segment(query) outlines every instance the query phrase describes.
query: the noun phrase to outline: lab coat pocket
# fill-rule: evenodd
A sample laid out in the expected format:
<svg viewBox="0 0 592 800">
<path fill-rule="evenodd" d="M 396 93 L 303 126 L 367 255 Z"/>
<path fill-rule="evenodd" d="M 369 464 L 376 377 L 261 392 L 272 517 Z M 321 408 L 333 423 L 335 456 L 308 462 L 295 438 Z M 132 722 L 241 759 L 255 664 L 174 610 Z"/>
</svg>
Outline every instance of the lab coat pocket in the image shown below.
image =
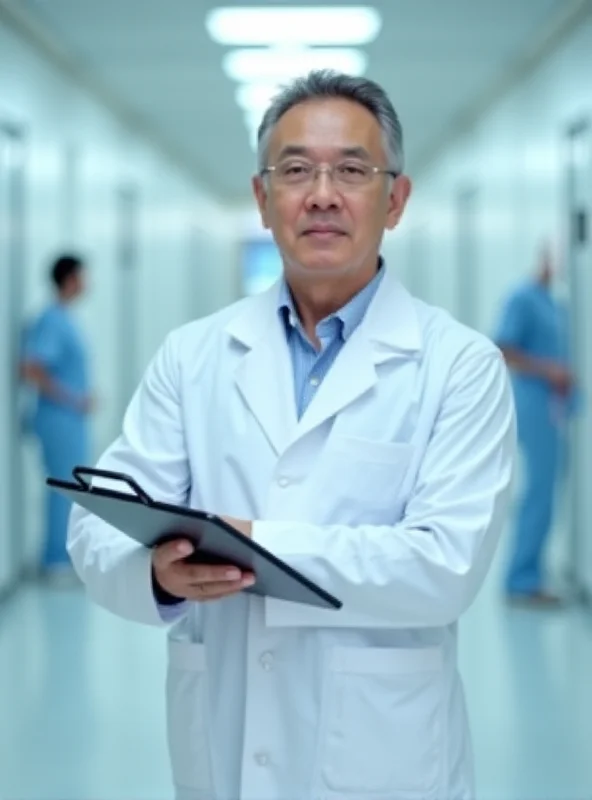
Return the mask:
<svg viewBox="0 0 592 800">
<path fill-rule="evenodd" d="M 189 636 L 172 634 L 168 639 L 169 658 L 167 678 L 167 724 L 168 742 L 174 782 L 180 797 L 192 800 L 209 800 L 212 796 L 212 774 L 207 719 L 207 670 L 205 645 L 190 641 Z"/>
<path fill-rule="evenodd" d="M 410 444 L 402 442 L 378 441 L 341 435 L 331 438 L 319 462 L 319 482 L 321 486 L 319 492 L 328 520 L 350 524 L 388 524 L 397 519 L 402 506 L 401 495 L 401 486 L 408 471 L 414 447 Z"/>
<path fill-rule="evenodd" d="M 441 764 L 443 699 L 442 680 L 442 651 L 438 648 L 419 649 L 336 647 L 331 652 L 326 668 L 316 781 L 318 785 L 317 794 L 328 800 L 395 800 L 423 800 L 436 796 Z"/>
</svg>

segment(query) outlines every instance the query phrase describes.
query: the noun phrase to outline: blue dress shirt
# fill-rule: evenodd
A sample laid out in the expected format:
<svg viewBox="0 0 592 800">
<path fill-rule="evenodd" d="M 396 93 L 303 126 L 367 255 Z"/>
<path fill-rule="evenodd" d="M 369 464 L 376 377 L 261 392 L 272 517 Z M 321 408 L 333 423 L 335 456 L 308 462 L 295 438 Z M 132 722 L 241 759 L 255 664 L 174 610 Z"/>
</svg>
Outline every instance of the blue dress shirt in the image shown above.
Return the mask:
<svg viewBox="0 0 592 800">
<path fill-rule="evenodd" d="M 345 343 L 363 319 L 383 277 L 384 269 L 381 261 L 375 277 L 343 307 L 318 323 L 316 327 L 316 333 L 321 345 L 320 351 L 316 349 L 308 337 L 298 316 L 290 290 L 286 282 L 282 280 L 279 297 L 279 312 L 284 322 L 292 362 L 297 413 L 300 420 Z"/>
</svg>

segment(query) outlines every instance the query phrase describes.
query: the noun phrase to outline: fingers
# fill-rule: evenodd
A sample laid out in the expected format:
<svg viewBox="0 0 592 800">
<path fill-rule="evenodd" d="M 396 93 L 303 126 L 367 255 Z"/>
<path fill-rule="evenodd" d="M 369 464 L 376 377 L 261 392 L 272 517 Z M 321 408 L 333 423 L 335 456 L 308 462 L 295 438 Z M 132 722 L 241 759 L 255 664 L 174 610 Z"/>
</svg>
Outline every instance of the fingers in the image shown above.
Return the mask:
<svg viewBox="0 0 592 800">
<path fill-rule="evenodd" d="M 199 601 L 219 599 L 241 591 L 254 584 L 255 578 L 252 573 L 243 571 L 230 565 L 191 564 L 184 560 L 193 550 L 192 544 L 186 540 L 180 540 L 164 543 L 153 550 L 153 564 L 158 584 L 172 596 Z"/>
<path fill-rule="evenodd" d="M 187 599 L 204 602 L 220 599 L 237 593 L 253 585 L 255 581 L 254 576 L 250 575 L 246 575 L 239 580 L 235 581 L 224 581 L 200 583 L 190 585 L 187 590 Z"/>
<path fill-rule="evenodd" d="M 204 584 L 240 581 L 243 576 L 243 572 L 239 569 L 230 565 L 183 564 L 178 564 L 178 569 L 182 570 L 184 577 L 190 584 L 195 583 Z"/>
<path fill-rule="evenodd" d="M 188 540 L 179 539 L 174 541 L 164 543 L 155 548 L 153 556 L 153 561 L 154 565 L 157 570 L 166 569 L 175 563 L 181 561 L 193 552 L 193 546 Z"/>
</svg>

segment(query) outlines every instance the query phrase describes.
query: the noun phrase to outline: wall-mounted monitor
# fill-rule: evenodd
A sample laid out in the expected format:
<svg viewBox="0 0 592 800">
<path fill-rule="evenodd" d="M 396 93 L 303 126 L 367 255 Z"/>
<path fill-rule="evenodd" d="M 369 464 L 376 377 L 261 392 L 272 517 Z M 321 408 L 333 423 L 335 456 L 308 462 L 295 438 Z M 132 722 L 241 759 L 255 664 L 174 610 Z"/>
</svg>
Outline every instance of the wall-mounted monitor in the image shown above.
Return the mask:
<svg viewBox="0 0 592 800">
<path fill-rule="evenodd" d="M 278 250 L 273 240 L 260 240 L 250 240 L 243 243 L 241 257 L 241 289 L 244 296 L 251 295 L 267 290 L 282 274 L 282 261 Z"/>
</svg>

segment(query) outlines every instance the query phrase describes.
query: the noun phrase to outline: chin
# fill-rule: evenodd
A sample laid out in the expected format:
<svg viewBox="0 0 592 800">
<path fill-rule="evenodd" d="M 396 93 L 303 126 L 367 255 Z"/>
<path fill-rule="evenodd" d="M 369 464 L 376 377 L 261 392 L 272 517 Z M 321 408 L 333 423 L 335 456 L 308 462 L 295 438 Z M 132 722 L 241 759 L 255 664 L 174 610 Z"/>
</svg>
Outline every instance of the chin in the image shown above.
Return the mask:
<svg viewBox="0 0 592 800">
<path fill-rule="evenodd" d="M 306 273 L 311 276 L 316 275 L 326 275 L 345 274 L 352 271 L 352 261 L 351 254 L 344 253 L 342 249 L 334 247 L 330 248 L 308 248 L 303 252 L 295 253 L 295 257 L 291 260 L 291 266 L 294 272 L 302 274 Z"/>
<path fill-rule="evenodd" d="M 330 258 L 328 253 L 313 259 L 311 258 L 295 261 L 290 264 L 291 271 L 295 274 L 306 275 L 310 277 L 316 276 L 323 277 L 338 275 L 346 275 L 352 271 L 352 264 L 347 262 L 344 264 L 343 259 Z"/>
</svg>

